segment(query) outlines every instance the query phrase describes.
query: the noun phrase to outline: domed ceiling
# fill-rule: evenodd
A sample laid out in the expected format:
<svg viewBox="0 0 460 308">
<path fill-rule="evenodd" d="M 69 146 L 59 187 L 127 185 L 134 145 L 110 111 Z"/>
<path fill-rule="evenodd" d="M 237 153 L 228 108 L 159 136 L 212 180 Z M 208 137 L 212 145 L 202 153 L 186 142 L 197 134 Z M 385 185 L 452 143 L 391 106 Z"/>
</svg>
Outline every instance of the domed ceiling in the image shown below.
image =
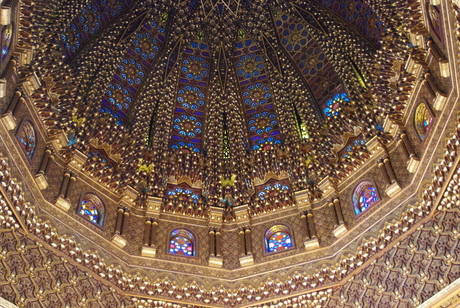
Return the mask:
<svg viewBox="0 0 460 308">
<path fill-rule="evenodd" d="M 63 154 L 70 158 L 77 151 L 88 157 L 84 170 L 118 193 L 130 186 L 139 192 L 138 204 L 142 206 L 149 195 L 164 198 L 163 210 L 205 218 L 210 207 L 224 207 L 224 221 L 234 220 L 233 208 L 248 203 L 251 214 L 255 215 L 293 204 L 293 192 L 308 189 L 311 200 L 322 198 L 317 184 L 325 177 L 337 183 L 369 156 L 364 143 L 377 135 L 383 143 L 386 139 L 383 127 L 385 117 L 400 118 L 404 105 L 395 103 L 398 92 L 406 81 L 389 80 L 391 69 L 408 43 L 396 33 L 386 33 L 383 23 L 396 30 L 404 23 L 382 5 L 371 6 L 362 0 L 257 1 L 247 0 L 188 0 L 184 1 L 84 0 L 78 1 L 53 1 L 48 4 L 48 13 L 43 16 L 43 43 L 49 45 L 45 53 L 37 55 L 35 67 L 45 84 L 46 93 L 35 92 L 37 106 L 51 134 L 64 130 L 69 140 Z"/>
</svg>

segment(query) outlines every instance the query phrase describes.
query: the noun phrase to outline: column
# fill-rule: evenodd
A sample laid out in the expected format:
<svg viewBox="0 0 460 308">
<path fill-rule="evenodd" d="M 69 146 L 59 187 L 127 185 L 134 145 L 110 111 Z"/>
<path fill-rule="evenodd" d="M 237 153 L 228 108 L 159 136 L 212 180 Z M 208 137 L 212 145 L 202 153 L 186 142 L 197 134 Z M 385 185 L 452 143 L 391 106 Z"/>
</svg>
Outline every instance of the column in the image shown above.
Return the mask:
<svg viewBox="0 0 460 308">
<path fill-rule="evenodd" d="M 309 230 L 309 226 L 308 225 L 306 212 L 302 212 L 301 215 L 301 219 L 303 227 L 304 226 L 306 234 L 306 240 L 312 239 L 311 238 Z"/>
<path fill-rule="evenodd" d="M 251 234 L 251 230 L 248 228 L 247 227 L 245 231 L 245 235 L 246 249 L 247 255 L 252 255 L 252 245 Z"/>
<path fill-rule="evenodd" d="M 76 178 L 76 177 L 72 175 L 71 176 L 69 180 L 65 194 L 65 198 L 67 198 L 69 194 L 69 193 L 72 189 L 74 182 L 75 184 Z"/>
<path fill-rule="evenodd" d="M 389 157 L 385 157 L 387 158 L 384 158 L 385 169 L 387 170 L 388 178 L 389 176 L 390 184 L 396 182 L 396 177 L 393 169 L 391 165 L 391 163 Z"/>
<path fill-rule="evenodd" d="M 19 100 L 21 97 L 21 93 L 22 92 L 16 91 L 5 113 L 11 113 L 13 116 L 17 108 Z"/>
<path fill-rule="evenodd" d="M 307 216 L 307 220 L 310 231 L 311 237 L 312 239 L 317 238 L 316 229 L 314 223 L 313 214 L 312 210 L 308 210 Z"/>
<path fill-rule="evenodd" d="M 416 154 L 410 141 L 408 138 L 406 133 L 404 131 L 401 135 L 401 139 L 408 155 L 410 157 L 408 158 L 415 157 L 416 155 Z"/>
<path fill-rule="evenodd" d="M 344 224 L 344 220 L 343 213 L 341 208 L 340 201 L 338 198 L 335 198 L 333 201 L 335 209 L 335 211 L 337 215 L 339 225 Z"/>
<path fill-rule="evenodd" d="M 216 238 L 215 237 L 216 247 L 216 256 L 219 257 L 221 256 L 221 237 L 222 235 L 220 231 L 218 229 L 215 234 Z"/>
<path fill-rule="evenodd" d="M 238 235 L 239 233 L 240 250 L 240 254 L 241 256 L 245 256 L 246 254 L 245 235 L 244 230 L 245 229 L 241 228 L 240 227 Z"/>
<path fill-rule="evenodd" d="M 39 169 L 37 173 L 45 175 L 47 167 L 49 163 L 49 161 L 51 157 L 51 151 L 48 147 L 45 151 L 44 156 L 43 154 L 42 160 L 40 164 Z"/>
<path fill-rule="evenodd" d="M 156 247 L 156 236 L 158 228 L 158 224 L 159 225 L 157 221 L 153 221 L 151 225 L 150 243 L 150 246 L 155 247 Z"/>
<path fill-rule="evenodd" d="M 122 223 L 124 211 L 124 209 L 120 207 L 117 212 L 117 217 L 116 221 L 115 232 L 116 234 L 120 234 L 121 232 Z"/>
<path fill-rule="evenodd" d="M 409 153 L 405 144 L 402 138 L 402 134 L 401 133 L 400 138 L 398 141 L 398 144 L 402 145 L 402 147 L 404 154 L 407 159 L 410 159 L 410 153 Z"/>
<path fill-rule="evenodd" d="M 210 256 L 215 256 L 215 232 L 212 228 L 209 232 L 209 244 L 210 250 L 209 252 Z"/>
<path fill-rule="evenodd" d="M 382 175 L 385 179 L 388 184 L 391 184 L 391 182 L 387 172 L 386 168 L 382 159 L 381 159 L 377 161 L 377 163 Z"/>
<path fill-rule="evenodd" d="M 337 215 L 334 202 L 331 200 L 328 205 L 329 207 L 330 213 L 331 213 L 334 225 L 334 226 L 338 226 L 339 225 L 339 221 Z"/>
<path fill-rule="evenodd" d="M 147 218 L 147 219 L 145 223 L 144 236 L 144 243 L 142 243 L 146 246 L 149 246 L 150 244 L 151 227 L 152 223 L 150 219 L 151 218 Z"/>
<path fill-rule="evenodd" d="M 121 231 L 121 235 L 124 235 L 126 233 L 126 229 L 128 224 L 128 219 L 130 214 L 129 210 L 126 210 L 123 215 L 123 219 Z"/>
<path fill-rule="evenodd" d="M 64 174 L 64 178 L 61 185 L 59 193 L 59 196 L 65 199 L 66 197 L 68 187 L 71 175 L 67 172 Z"/>
</svg>

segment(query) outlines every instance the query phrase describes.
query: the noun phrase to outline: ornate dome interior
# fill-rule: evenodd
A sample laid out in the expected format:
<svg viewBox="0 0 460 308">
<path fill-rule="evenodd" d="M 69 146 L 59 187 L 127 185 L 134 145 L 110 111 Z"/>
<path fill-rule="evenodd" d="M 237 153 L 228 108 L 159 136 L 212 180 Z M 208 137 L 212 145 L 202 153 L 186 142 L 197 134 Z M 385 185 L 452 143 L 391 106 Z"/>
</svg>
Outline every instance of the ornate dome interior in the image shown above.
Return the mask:
<svg viewBox="0 0 460 308">
<path fill-rule="evenodd" d="M 148 196 L 165 198 L 165 211 L 206 218 L 211 207 L 225 208 L 224 221 L 235 220 L 234 208 L 249 204 L 251 214 L 255 215 L 291 205 L 293 192 L 308 189 L 312 200 L 322 198 L 317 184 L 326 177 L 338 182 L 368 155 L 363 143 L 376 136 L 385 141 L 384 121 L 387 116 L 397 117 L 403 114 L 393 104 L 398 90 L 395 84 L 381 78 L 385 68 L 391 68 L 409 43 L 405 38 L 385 31 L 377 11 L 362 1 L 257 1 L 179 1 L 173 4 L 160 1 L 124 1 L 62 3 L 59 9 L 59 17 L 46 24 L 45 38 L 49 40 L 48 51 L 36 60 L 42 76 L 59 71 L 63 78 L 46 83 L 46 89 L 52 96 L 54 88 L 64 89 L 67 95 L 56 104 L 50 104 L 46 111 L 50 130 L 65 130 L 68 139 L 67 158 L 76 150 L 90 157 L 84 170 L 118 193 L 130 186 L 140 193 L 139 204 Z M 264 183 L 271 179 L 277 180 L 276 188 L 269 198 L 260 198 Z M 396 49 L 394 53 L 382 52 L 384 39 Z M 391 26 L 396 28 L 403 20 L 391 20 Z M 352 148 L 356 148 L 356 154 L 348 155 Z M 105 148 L 104 155 L 97 151 Z M 182 192 L 175 191 L 178 184 Z"/>
<path fill-rule="evenodd" d="M 458 146 L 458 2 L 447 0 L 85 0 L 9 0 L 0 6 L 1 53 L 0 58 L 0 238 L 6 243 L 0 253 L 0 296 L 21 307 L 248 307 L 394 307 L 418 306 L 460 277 L 457 267 L 457 237 L 451 226 L 460 219 L 460 212 L 456 209 Z M 419 230 L 448 233 L 455 241 L 447 257 L 436 241 Z M 55 266 L 63 260 L 47 285 L 37 283 L 38 272 Z M 441 258 L 449 266 L 434 273 L 435 261 L 415 267 L 417 252 L 423 260 Z M 398 289 L 373 278 L 386 272 L 385 281 L 405 279 Z M 11 260 L 19 254 L 26 264 L 23 274 Z M 34 248 L 43 260 L 38 266 L 31 256 Z M 355 293 L 354 281 L 367 292 Z M 396 259 L 399 253 L 411 256 L 404 260 Z M 432 240 L 432 249 L 419 243 Z M 76 289 L 64 291 L 66 284 Z"/>
</svg>

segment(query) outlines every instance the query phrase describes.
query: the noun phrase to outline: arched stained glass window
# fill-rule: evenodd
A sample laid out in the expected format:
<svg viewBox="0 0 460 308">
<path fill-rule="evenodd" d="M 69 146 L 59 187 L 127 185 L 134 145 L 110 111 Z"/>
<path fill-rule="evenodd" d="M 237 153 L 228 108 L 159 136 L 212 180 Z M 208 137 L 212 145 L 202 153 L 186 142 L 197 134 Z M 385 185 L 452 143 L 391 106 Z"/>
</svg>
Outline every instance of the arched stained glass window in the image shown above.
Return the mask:
<svg viewBox="0 0 460 308">
<path fill-rule="evenodd" d="M 181 256 L 195 256 L 195 240 L 194 235 L 190 232 L 184 229 L 177 229 L 172 231 L 170 237 L 168 250 L 169 254 Z"/>
<path fill-rule="evenodd" d="M 434 118 L 429 108 L 426 104 L 427 103 L 422 103 L 417 106 L 414 117 L 414 122 L 415 128 L 420 139 L 423 141 L 427 135 L 434 121 Z"/>
<path fill-rule="evenodd" d="M 32 159 L 34 152 L 36 148 L 36 133 L 32 123 L 29 121 L 24 121 L 19 130 L 17 134 L 17 138 L 19 142 L 21 147 L 29 159 Z"/>
<path fill-rule="evenodd" d="M 273 253 L 288 250 L 293 248 L 293 242 L 289 230 L 286 226 L 282 225 L 275 225 L 266 231 L 265 235 L 266 253 Z"/>
<path fill-rule="evenodd" d="M 353 200 L 352 200 L 354 208 L 355 214 L 358 215 L 363 212 L 376 203 L 380 200 L 377 193 L 376 189 L 371 181 L 366 180 L 358 184 L 353 193 Z"/>
<path fill-rule="evenodd" d="M 88 193 L 83 196 L 78 209 L 78 214 L 82 216 L 86 219 L 95 224 L 102 226 L 105 210 L 104 204 L 96 194 Z"/>
<path fill-rule="evenodd" d="M 14 25 L 10 24 L 3 29 L 1 37 L 1 62 L 3 62 L 7 56 L 10 50 L 10 48 L 13 36 L 13 26 Z"/>
</svg>

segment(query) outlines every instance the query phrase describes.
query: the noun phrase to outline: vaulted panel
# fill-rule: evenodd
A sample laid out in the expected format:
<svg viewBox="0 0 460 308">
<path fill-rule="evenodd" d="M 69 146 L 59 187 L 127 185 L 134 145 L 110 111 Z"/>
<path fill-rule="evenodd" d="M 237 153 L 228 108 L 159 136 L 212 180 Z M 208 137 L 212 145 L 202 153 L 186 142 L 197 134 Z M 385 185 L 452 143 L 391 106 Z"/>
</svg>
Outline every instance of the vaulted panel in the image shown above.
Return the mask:
<svg viewBox="0 0 460 308">
<path fill-rule="evenodd" d="M 138 91 L 145 80 L 150 69 L 157 59 L 165 40 L 165 28 L 153 20 L 149 20 L 131 37 L 131 41 L 113 76 L 112 82 L 110 83 L 102 100 L 102 104 L 101 111 L 112 114 L 117 120 L 117 124 L 123 124 L 126 118 L 128 111 L 135 101 Z"/>
<path fill-rule="evenodd" d="M 61 35 L 61 44 L 64 50 L 66 57 L 70 58 L 78 52 L 90 38 L 98 32 L 107 24 L 118 16 L 123 11 L 131 5 L 132 0 L 92 0 L 87 3 L 81 11 L 64 30 L 64 31 Z"/>
<path fill-rule="evenodd" d="M 379 39 L 383 31 L 383 25 L 373 9 L 363 0 L 346 0 L 342 1 L 328 0 L 312 0 L 321 4 L 331 10 L 349 24 L 353 26 L 376 47 L 380 47 Z"/>
<path fill-rule="evenodd" d="M 263 149 L 265 150 L 270 149 L 274 144 L 278 144 L 282 143 L 279 121 L 273 100 L 272 91 L 269 83 L 262 51 L 251 39 L 245 39 L 237 43 L 234 55 L 234 59 L 237 76 L 243 102 L 248 127 L 251 146 L 253 150 Z"/>
<path fill-rule="evenodd" d="M 301 75 L 319 104 L 320 106 L 329 98 L 334 95 L 337 88 L 341 86 L 341 82 L 337 74 L 321 49 L 317 43 L 310 34 L 306 27 L 293 18 L 285 14 L 278 12 L 274 12 L 275 24 L 281 45 L 297 67 Z"/>
<path fill-rule="evenodd" d="M 188 44 L 185 48 L 180 65 L 180 70 L 177 88 L 172 130 L 171 143 L 171 148 L 180 150 L 185 153 L 194 152 L 201 152 L 203 135 L 206 104 L 208 100 L 209 75 L 211 63 L 211 56 L 209 50 L 209 45 L 203 40 L 197 40 Z"/>
</svg>

